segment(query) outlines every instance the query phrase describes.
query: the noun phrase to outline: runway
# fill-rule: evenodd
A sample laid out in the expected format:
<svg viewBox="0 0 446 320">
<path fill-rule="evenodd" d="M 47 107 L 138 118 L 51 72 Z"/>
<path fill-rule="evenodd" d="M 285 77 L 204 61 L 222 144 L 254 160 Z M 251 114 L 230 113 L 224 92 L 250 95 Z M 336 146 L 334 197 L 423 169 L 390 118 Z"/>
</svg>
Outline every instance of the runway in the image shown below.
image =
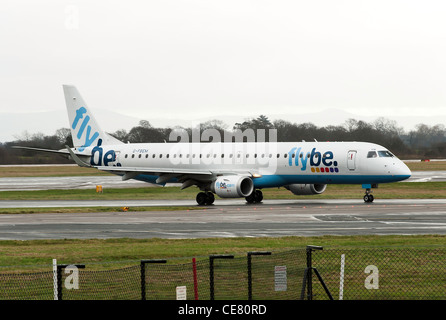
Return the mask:
<svg viewBox="0 0 446 320">
<path fill-rule="evenodd" d="M 163 238 L 176 239 L 222 237 L 273 237 L 296 236 L 347 235 L 387 235 L 446 234 L 446 200 L 382 200 L 372 204 L 365 204 L 360 200 L 266 200 L 260 205 L 246 205 L 241 199 L 216 201 L 215 205 L 194 210 L 135 212 L 127 212 L 59 214 L 55 213 L 33 214 L 0 214 L 0 240 L 64 239 L 119 238 Z M 132 205 L 157 205 L 155 201 L 137 201 Z M 193 201 L 175 201 L 172 205 L 192 205 Z M 59 201 L 44 204 L 60 206 Z"/>
<path fill-rule="evenodd" d="M 57 213 L 0 215 L 0 240 L 62 239 L 119 238 L 196 238 L 219 237 L 265 237 L 334 235 L 405 234 L 446 234 L 446 199 L 388 200 L 377 199 L 373 204 L 364 204 L 361 199 L 347 200 L 272 200 L 266 199 L 260 205 L 246 205 L 245 199 L 217 199 L 213 206 L 195 210 L 135 212 L 131 212 L 131 207 L 178 206 L 197 207 L 195 199 L 188 200 L 152 200 L 78 201 L 74 200 L 60 201 L 0 201 L 0 208 L 65 207 L 130 207 L 130 212 L 57 214 Z M 104 188 L 143 187 L 151 186 L 149 184 L 131 180 L 123 182 L 120 177 L 114 176 L 19 178 L 0 178 L 0 190 L 77 189 L 93 188 L 101 184 Z M 446 181 L 446 171 L 427 171 L 414 173 L 408 181 Z"/>
</svg>

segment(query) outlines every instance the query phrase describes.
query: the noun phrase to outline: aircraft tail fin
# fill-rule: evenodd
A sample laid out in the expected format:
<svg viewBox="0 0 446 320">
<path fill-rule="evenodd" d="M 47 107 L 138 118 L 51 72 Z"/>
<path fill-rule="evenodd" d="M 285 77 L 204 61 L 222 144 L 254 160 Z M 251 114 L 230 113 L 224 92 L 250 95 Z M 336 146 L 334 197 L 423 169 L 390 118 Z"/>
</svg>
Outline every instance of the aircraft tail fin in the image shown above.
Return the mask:
<svg viewBox="0 0 446 320">
<path fill-rule="evenodd" d="M 95 119 L 91 111 L 87 106 L 85 102 L 75 86 L 69 85 L 63 85 L 64 94 L 68 113 L 69 123 L 72 135 L 73 143 L 74 147 L 81 151 L 82 151 L 87 147 L 99 145 L 121 144 L 122 142 L 116 139 L 102 130 Z"/>
</svg>

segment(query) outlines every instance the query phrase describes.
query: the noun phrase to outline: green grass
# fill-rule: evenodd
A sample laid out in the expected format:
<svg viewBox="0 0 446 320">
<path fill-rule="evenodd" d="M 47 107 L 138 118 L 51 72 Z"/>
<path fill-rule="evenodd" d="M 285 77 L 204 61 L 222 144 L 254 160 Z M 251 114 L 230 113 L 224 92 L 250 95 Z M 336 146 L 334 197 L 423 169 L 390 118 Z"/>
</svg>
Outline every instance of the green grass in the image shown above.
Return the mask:
<svg viewBox="0 0 446 320">
<path fill-rule="evenodd" d="M 79 167 L 75 165 L 71 166 L 54 166 L 50 165 L 46 166 L 30 166 L 24 165 L 22 166 L 8 166 L 0 167 L 0 177 L 51 177 L 74 176 L 86 176 L 107 175 L 111 174 L 92 168 L 87 168 Z"/>
<path fill-rule="evenodd" d="M 198 189 L 193 187 L 182 190 L 178 187 L 148 187 L 146 188 L 105 188 L 103 193 L 96 193 L 96 189 L 54 190 L 16 191 L 4 191 L 0 192 L 0 200 L 100 200 L 118 200 L 122 199 L 133 200 L 141 199 L 150 200 L 195 199 Z M 387 199 L 395 198 L 404 199 L 442 199 L 446 198 L 446 182 L 398 182 L 400 183 L 382 184 L 376 189 L 372 189 L 376 198 Z M 304 196 L 296 196 L 284 188 L 277 188 L 263 189 L 264 199 L 361 199 L 364 193 L 360 185 L 328 185 L 326 190 L 322 195 Z"/>
<path fill-rule="evenodd" d="M 160 239 L 156 238 L 146 239 L 98 239 L 78 240 L 74 239 L 52 240 L 34 240 L 24 241 L 4 240 L 0 241 L 0 266 L 49 265 L 54 257 L 61 263 L 68 263 L 125 262 L 129 260 L 152 259 L 169 259 L 174 263 L 186 259 L 188 262 L 190 257 L 203 257 L 212 254 L 234 254 L 245 255 L 249 251 L 262 251 L 266 250 L 281 251 L 299 248 L 304 248 L 308 245 L 315 245 L 330 248 L 341 248 L 360 249 L 364 247 L 372 247 L 381 248 L 413 246 L 446 246 L 446 236 L 436 235 L 406 236 L 368 236 L 330 236 L 308 237 L 284 237 L 244 238 L 217 238 L 195 239 Z"/>
</svg>

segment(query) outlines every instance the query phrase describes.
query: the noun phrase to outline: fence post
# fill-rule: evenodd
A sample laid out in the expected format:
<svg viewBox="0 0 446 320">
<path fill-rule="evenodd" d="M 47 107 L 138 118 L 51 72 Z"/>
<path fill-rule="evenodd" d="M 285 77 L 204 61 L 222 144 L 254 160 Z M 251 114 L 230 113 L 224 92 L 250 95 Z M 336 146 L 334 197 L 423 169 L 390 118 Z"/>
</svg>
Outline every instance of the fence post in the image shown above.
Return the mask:
<svg viewBox="0 0 446 320">
<path fill-rule="evenodd" d="M 54 300 L 58 300 L 58 281 L 57 264 L 57 259 L 53 259 L 53 298 Z"/>
<path fill-rule="evenodd" d="M 306 254 L 307 266 L 305 270 L 303 284 L 301 294 L 301 300 L 304 300 L 305 288 L 307 285 L 307 298 L 308 300 L 312 300 L 313 296 L 312 291 L 312 268 L 313 270 L 312 263 L 312 251 L 315 250 L 323 250 L 323 247 L 319 246 L 315 246 L 309 245 L 306 248 Z"/>
<path fill-rule="evenodd" d="M 145 265 L 149 263 L 166 263 L 167 261 L 168 260 L 156 259 L 151 259 L 149 260 L 141 260 L 140 263 L 140 267 L 141 287 L 141 300 L 146 300 L 146 280 L 145 282 L 146 276 L 145 269 Z"/>
<path fill-rule="evenodd" d="M 254 255 L 271 255 L 271 252 L 248 252 L 247 255 L 247 259 L 248 277 L 248 300 L 252 300 L 252 260 L 251 256 Z"/>
<path fill-rule="evenodd" d="M 211 255 L 210 254 L 209 259 L 210 265 L 209 263 L 210 271 L 210 300 L 214 300 L 214 259 L 232 259 L 235 257 L 232 255 Z"/>
<path fill-rule="evenodd" d="M 57 276 L 57 300 L 61 301 L 63 296 L 62 289 L 63 289 L 62 284 L 62 270 L 69 266 L 75 266 L 76 268 L 81 269 L 85 268 L 85 265 L 79 264 L 72 265 L 64 264 L 59 264 L 61 265 L 57 265 L 57 272 L 56 270 Z"/>
<path fill-rule="evenodd" d="M 194 299 L 197 300 L 199 299 L 198 292 L 198 282 L 197 271 L 196 260 L 195 256 L 192 260 L 193 267 L 193 271 L 194 287 Z"/>
</svg>

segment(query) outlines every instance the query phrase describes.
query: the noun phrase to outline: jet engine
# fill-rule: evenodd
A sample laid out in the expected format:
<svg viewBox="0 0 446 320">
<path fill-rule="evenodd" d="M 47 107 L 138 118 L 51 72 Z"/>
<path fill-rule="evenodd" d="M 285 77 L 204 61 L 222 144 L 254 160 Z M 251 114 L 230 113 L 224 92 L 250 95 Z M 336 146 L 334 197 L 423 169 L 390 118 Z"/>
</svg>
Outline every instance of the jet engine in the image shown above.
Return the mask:
<svg viewBox="0 0 446 320">
<path fill-rule="evenodd" d="M 219 176 L 216 180 L 212 185 L 212 191 L 220 197 L 225 198 L 230 198 L 245 197 L 251 194 L 254 188 L 253 182 L 251 178 L 246 176 L 240 176 L 234 175 L 232 176 Z"/>
<path fill-rule="evenodd" d="M 320 194 L 324 192 L 326 188 L 327 184 L 292 184 L 285 187 L 295 195 L 309 195 Z"/>
</svg>

